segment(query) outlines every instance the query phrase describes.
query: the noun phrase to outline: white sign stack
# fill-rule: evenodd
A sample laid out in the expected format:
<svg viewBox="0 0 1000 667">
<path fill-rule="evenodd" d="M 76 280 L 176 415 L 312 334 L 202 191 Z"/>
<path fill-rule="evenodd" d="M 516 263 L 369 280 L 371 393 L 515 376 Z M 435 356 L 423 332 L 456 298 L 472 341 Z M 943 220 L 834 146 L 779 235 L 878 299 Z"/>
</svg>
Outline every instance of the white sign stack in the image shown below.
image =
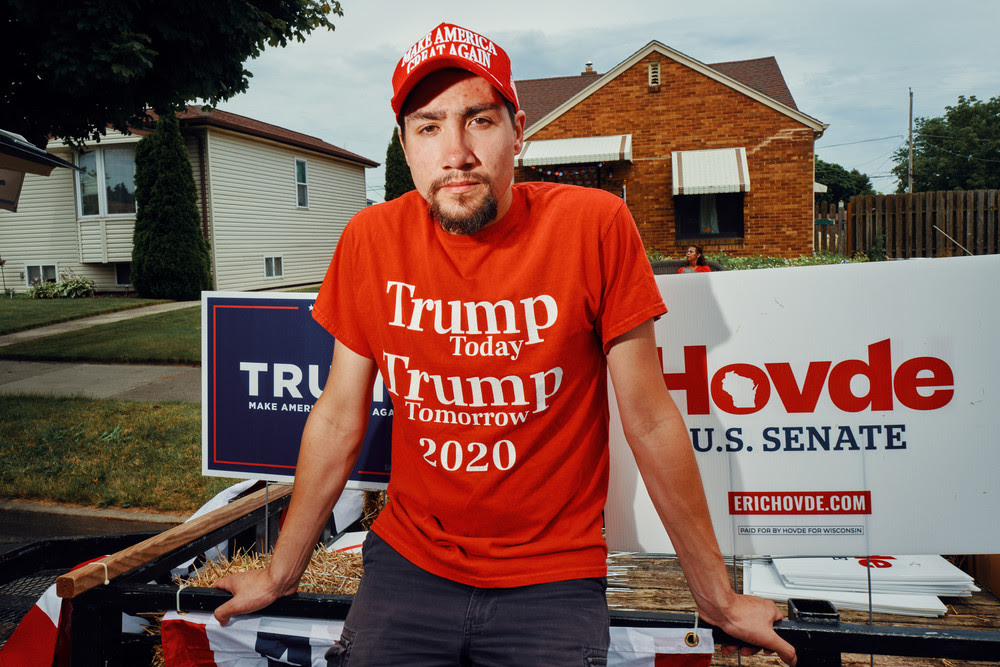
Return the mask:
<svg viewBox="0 0 1000 667">
<path fill-rule="evenodd" d="M 829 600 L 839 609 L 867 611 L 870 603 L 872 612 L 925 616 L 941 616 L 947 609 L 938 596 L 953 597 L 966 597 L 978 590 L 971 577 L 940 556 L 923 555 L 919 556 L 885 556 L 825 558 L 781 558 L 756 560 L 744 572 L 744 592 L 775 600 L 784 601 L 790 598 L 821 599 Z M 871 598 L 867 594 L 870 576 Z"/>
</svg>

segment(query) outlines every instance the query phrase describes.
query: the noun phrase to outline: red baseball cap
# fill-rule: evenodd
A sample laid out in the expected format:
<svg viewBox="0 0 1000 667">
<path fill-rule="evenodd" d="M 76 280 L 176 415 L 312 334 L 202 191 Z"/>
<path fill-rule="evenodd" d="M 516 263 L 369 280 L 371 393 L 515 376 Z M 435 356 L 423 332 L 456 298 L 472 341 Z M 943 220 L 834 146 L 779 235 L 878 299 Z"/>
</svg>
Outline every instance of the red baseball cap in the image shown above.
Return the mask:
<svg viewBox="0 0 1000 667">
<path fill-rule="evenodd" d="M 489 39 L 475 32 L 447 23 L 442 23 L 408 49 L 395 68 L 392 80 L 394 93 L 391 102 L 394 113 L 399 116 L 406 98 L 419 81 L 432 72 L 445 68 L 458 68 L 466 70 L 487 80 L 518 110 L 519 104 L 511 72 L 510 60 L 505 51 Z"/>
</svg>

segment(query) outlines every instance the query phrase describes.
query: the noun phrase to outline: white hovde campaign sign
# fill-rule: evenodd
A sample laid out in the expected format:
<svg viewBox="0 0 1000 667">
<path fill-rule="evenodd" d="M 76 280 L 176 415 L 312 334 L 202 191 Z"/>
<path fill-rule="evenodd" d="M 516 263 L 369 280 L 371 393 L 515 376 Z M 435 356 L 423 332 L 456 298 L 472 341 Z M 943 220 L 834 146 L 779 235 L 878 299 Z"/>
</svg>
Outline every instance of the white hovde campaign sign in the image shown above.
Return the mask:
<svg viewBox="0 0 1000 667">
<path fill-rule="evenodd" d="M 997 553 L 1000 549 L 997 519 L 1000 514 L 1000 399 L 999 311 L 996 292 L 1000 283 L 1000 255 L 657 277 L 669 311 L 655 326 L 665 380 L 687 423 L 705 485 L 717 537 L 724 554 L 845 555 L 888 553 Z M 673 550 L 653 509 L 623 436 L 612 396 L 612 478 L 606 517 L 608 541 L 612 549 L 669 552 Z"/>
</svg>

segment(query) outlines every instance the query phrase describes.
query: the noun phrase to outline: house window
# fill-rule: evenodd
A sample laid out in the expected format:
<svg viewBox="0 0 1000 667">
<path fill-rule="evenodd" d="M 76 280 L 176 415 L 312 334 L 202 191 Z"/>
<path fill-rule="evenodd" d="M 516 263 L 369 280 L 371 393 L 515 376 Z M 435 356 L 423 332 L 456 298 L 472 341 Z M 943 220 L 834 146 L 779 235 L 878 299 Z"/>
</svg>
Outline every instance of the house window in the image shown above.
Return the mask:
<svg viewBox="0 0 1000 667">
<path fill-rule="evenodd" d="M 297 206 L 301 208 L 308 208 L 308 192 L 307 165 L 306 161 L 298 158 L 295 161 L 296 188 L 297 190 Z"/>
<path fill-rule="evenodd" d="M 118 215 L 128 215 L 136 213 L 134 177 L 135 168 L 134 159 L 134 145 L 113 147 L 97 148 L 78 155 L 78 164 L 85 169 L 84 173 L 77 173 L 77 187 L 80 217 Z"/>
<path fill-rule="evenodd" d="M 282 277 L 283 275 L 282 256 L 272 256 L 270 257 L 264 257 L 264 268 L 265 278 L 273 278 Z"/>
<path fill-rule="evenodd" d="M 57 280 L 57 268 L 55 264 L 39 264 L 37 265 L 27 265 L 25 273 L 28 287 L 44 283 L 55 283 Z"/>
<path fill-rule="evenodd" d="M 682 239 L 705 238 L 743 238 L 744 234 L 743 203 L 744 193 L 718 193 L 720 194 L 680 195 L 674 197 L 675 216 L 677 228 L 677 238 Z"/>
<path fill-rule="evenodd" d="M 131 266 L 130 262 L 119 262 L 115 264 L 115 270 L 116 286 L 131 286 L 131 281 L 130 272 Z"/>
</svg>

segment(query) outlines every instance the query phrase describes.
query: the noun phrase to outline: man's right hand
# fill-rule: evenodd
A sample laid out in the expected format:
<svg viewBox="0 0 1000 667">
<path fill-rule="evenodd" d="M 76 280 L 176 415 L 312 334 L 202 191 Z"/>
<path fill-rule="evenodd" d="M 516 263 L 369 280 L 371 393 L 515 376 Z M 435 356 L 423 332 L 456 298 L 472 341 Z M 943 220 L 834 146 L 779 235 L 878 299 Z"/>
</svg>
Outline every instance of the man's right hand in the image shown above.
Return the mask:
<svg viewBox="0 0 1000 667">
<path fill-rule="evenodd" d="M 222 626 L 226 626 L 231 616 L 252 613 L 265 607 L 284 595 L 289 595 L 295 592 L 297 586 L 293 586 L 290 590 L 282 590 L 271 580 L 270 569 L 259 569 L 229 575 L 218 580 L 212 587 L 229 591 L 234 597 L 226 602 L 215 610 L 214 616 Z"/>
</svg>

